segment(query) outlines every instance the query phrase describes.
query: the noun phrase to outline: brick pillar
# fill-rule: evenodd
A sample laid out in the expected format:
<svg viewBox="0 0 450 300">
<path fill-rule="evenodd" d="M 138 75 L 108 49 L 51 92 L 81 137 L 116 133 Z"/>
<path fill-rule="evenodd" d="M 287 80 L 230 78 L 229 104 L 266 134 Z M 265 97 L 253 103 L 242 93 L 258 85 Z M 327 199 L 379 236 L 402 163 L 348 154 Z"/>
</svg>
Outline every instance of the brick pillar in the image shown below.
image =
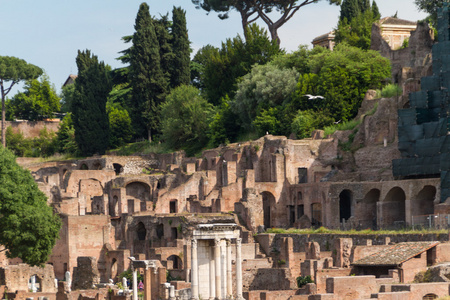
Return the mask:
<svg viewBox="0 0 450 300">
<path fill-rule="evenodd" d="M 151 300 L 152 286 L 151 278 L 152 274 L 151 275 L 152 271 L 151 268 L 146 268 L 144 272 L 144 300 Z"/>
</svg>

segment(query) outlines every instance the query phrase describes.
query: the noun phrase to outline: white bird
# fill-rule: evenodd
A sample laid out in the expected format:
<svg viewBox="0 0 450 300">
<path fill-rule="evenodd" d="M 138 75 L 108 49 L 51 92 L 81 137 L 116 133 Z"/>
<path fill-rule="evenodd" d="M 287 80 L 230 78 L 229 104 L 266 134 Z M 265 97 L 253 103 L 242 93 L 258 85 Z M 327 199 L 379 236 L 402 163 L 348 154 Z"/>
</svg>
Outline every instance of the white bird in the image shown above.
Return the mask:
<svg viewBox="0 0 450 300">
<path fill-rule="evenodd" d="M 340 123 L 342 121 L 340 120 L 333 123 L 336 124 L 336 125 Z"/>
<path fill-rule="evenodd" d="M 305 94 L 304 96 L 308 97 L 308 100 L 322 99 L 322 100 L 326 98 L 322 97 L 324 96 L 318 95 Z"/>
</svg>

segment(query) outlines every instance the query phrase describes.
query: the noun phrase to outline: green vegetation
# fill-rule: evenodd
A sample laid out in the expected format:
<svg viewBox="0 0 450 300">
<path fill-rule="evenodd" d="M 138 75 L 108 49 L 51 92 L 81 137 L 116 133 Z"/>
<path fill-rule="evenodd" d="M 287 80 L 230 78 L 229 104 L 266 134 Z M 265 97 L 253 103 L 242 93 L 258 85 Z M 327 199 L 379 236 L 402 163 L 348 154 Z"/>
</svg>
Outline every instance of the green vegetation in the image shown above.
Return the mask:
<svg viewBox="0 0 450 300">
<path fill-rule="evenodd" d="M 59 236 L 59 232 L 61 225 L 59 217 L 53 214 L 53 209 L 47 205 L 47 201 L 46 197 L 39 189 L 30 172 L 19 166 L 15 161 L 15 157 L 13 153 L 7 149 L 0 147 L 0 216 L 0 244 L 4 245 L 6 249 L 6 255 L 10 258 L 18 257 L 25 263 L 32 265 L 40 265 L 46 262 Z"/>
<path fill-rule="evenodd" d="M 335 38 L 336 44 L 344 42 L 352 46 L 367 50 L 370 49 L 371 35 L 372 24 L 376 21 L 380 19 L 380 14 L 375 1 L 374 0 L 371 8 L 369 1 L 347 0 L 343 0 L 341 7 L 341 12 L 339 21 L 335 33 Z"/>
<path fill-rule="evenodd" d="M 75 140 L 82 155 L 104 154 L 109 145 L 109 122 L 106 107 L 107 98 L 112 87 L 112 83 L 107 66 L 103 62 L 99 62 L 97 56 L 91 54 L 89 50 L 84 51 L 78 51 L 78 55 L 76 59 L 78 70 L 78 77 L 75 82 L 75 92 L 72 104 L 72 118 L 75 131 Z"/>
<path fill-rule="evenodd" d="M 331 135 L 336 131 L 338 130 L 341 131 L 349 130 L 353 130 L 358 126 L 361 124 L 361 120 L 349 120 L 351 121 L 346 121 L 342 123 L 340 123 L 336 125 L 328 126 L 324 128 L 324 136 L 327 137 Z"/>
<path fill-rule="evenodd" d="M 400 87 L 396 84 L 388 84 L 388 85 L 384 87 L 381 91 L 381 97 L 386 98 L 397 97 L 401 95 L 402 95 L 403 91 L 401 87 Z"/>
<path fill-rule="evenodd" d="M 310 283 L 314 283 L 314 281 L 311 277 L 310 275 L 306 276 L 300 276 L 296 278 L 297 284 L 299 288 L 301 288 L 307 284 Z"/>
<path fill-rule="evenodd" d="M 1 109 L 2 113 L 1 126 L 2 143 L 3 147 L 6 147 L 6 129 L 5 125 L 6 113 L 5 103 L 7 94 L 10 92 L 12 87 L 16 84 L 22 81 L 32 80 L 37 78 L 44 72 L 40 68 L 34 65 L 30 64 L 23 60 L 15 57 L 5 56 L 0 56 L 0 75 L 1 97 L 2 105 Z M 9 87 L 7 84 L 8 81 Z"/>
<path fill-rule="evenodd" d="M 24 87 L 25 91 L 17 93 L 7 104 L 7 113 L 10 119 L 20 119 L 34 121 L 41 120 L 45 118 L 52 118 L 54 112 L 58 112 L 60 109 L 60 99 L 57 95 L 54 87 L 51 86 L 48 76 L 44 75 L 39 79 L 34 79 L 27 82 Z"/>
</svg>

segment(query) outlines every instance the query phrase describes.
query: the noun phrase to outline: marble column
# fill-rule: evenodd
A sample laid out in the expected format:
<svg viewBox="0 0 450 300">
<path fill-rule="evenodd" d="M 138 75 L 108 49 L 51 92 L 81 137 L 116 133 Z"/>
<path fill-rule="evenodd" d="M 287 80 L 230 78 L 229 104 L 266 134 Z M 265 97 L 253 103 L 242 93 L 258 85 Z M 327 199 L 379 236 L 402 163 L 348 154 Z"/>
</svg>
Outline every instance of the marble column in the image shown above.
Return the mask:
<svg viewBox="0 0 450 300">
<path fill-rule="evenodd" d="M 151 300 L 152 288 L 151 277 L 152 275 L 151 268 L 147 267 L 144 272 L 144 300 Z"/>
<path fill-rule="evenodd" d="M 227 239 L 226 242 L 226 248 L 227 252 L 226 256 L 227 284 L 227 288 L 226 295 L 227 297 L 232 296 L 233 292 L 232 291 L 232 264 L 231 245 L 231 240 Z"/>
<path fill-rule="evenodd" d="M 137 274 L 137 269 L 132 266 L 133 278 L 133 300 L 138 300 L 138 291 Z"/>
<path fill-rule="evenodd" d="M 198 280 L 198 268 L 197 247 L 197 239 L 193 238 L 192 240 L 191 249 L 191 276 L 192 276 L 191 280 L 191 284 L 192 298 L 190 299 L 197 300 L 198 300 L 199 291 Z"/>
<path fill-rule="evenodd" d="M 242 289 L 243 284 L 242 281 L 242 266 L 241 249 L 241 245 L 242 239 L 237 237 L 236 242 L 236 283 L 237 299 L 239 300 L 243 300 Z"/>
<path fill-rule="evenodd" d="M 220 245 L 221 241 L 219 238 L 215 238 L 214 243 L 215 243 L 214 250 L 215 270 L 215 289 L 216 299 L 221 299 L 221 252 Z"/>
<path fill-rule="evenodd" d="M 209 262 L 210 280 L 209 285 L 210 290 L 210 295 L 209 299 L 211 300 L 214 300 L 215 298 L 215 268 L 214 253 L 214 249 L 212 248 L 210 248 L 210 258 Z"/>
</svg>

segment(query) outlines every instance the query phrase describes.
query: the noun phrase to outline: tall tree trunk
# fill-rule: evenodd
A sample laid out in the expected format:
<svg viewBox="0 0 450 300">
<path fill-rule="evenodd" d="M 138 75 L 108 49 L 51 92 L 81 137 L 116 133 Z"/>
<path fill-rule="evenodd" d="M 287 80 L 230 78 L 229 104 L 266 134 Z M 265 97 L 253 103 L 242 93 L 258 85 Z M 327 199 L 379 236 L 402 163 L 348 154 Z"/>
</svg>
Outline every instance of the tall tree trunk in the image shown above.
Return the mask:
<svg viewBox="0 0 450 300">
<path fill-rule="evenodd" d="M 280 46 L 280 42 L 281 42 L 277 32 L 278 28 L 275 23 L 271 25 L 268 25 L 269 31 L 270 32 L 272 41 L 276 41 L 279 46 Z"/>
</svg>

